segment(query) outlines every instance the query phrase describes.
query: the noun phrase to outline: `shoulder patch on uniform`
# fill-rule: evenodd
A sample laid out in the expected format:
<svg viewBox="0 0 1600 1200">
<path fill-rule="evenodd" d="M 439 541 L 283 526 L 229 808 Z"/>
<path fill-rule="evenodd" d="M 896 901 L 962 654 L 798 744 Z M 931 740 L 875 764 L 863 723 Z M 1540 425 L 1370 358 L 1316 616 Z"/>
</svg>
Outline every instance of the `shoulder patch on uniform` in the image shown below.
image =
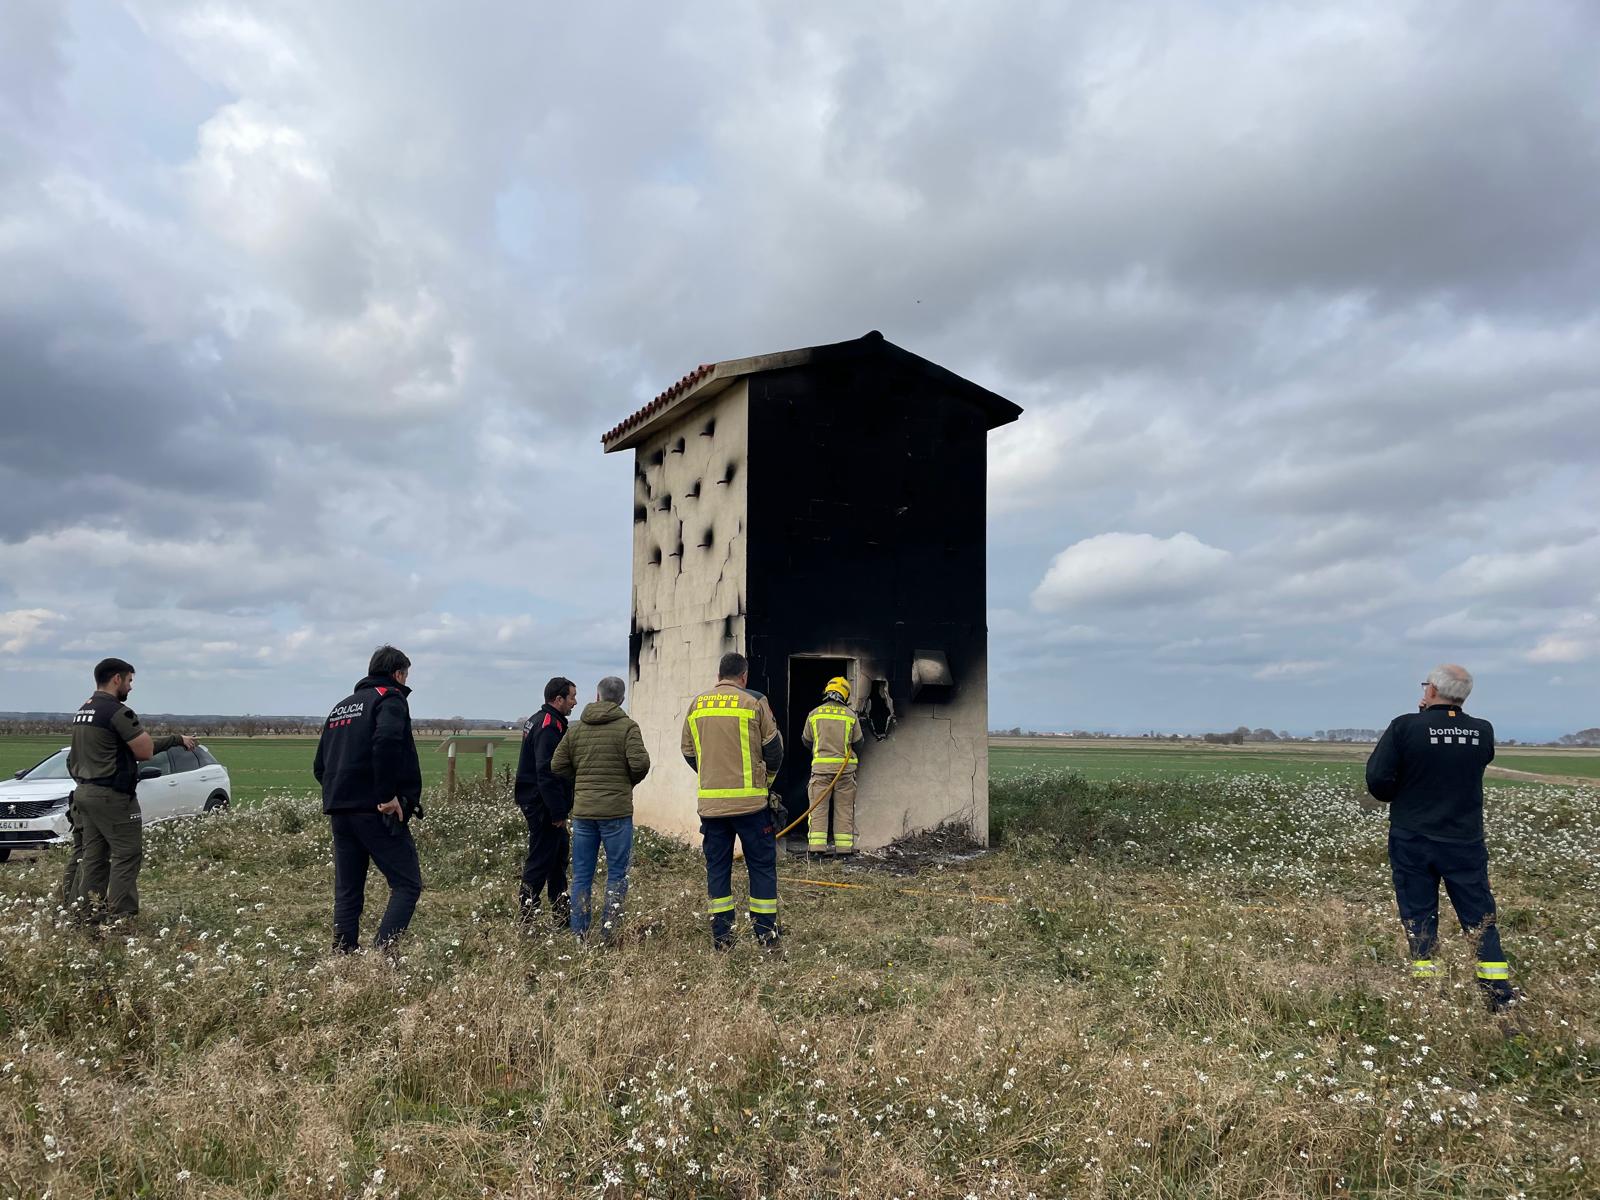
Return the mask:
<svg viewBox="0 0 1600 1200">
<path fill-rule="evenodd" d="M 541 726 L 541 729 L 549 727 L 552 719 L 551 714 L 546 713 L 544 717 L 544 720 Z"/>
<path fill-rule="evenodd" d="M 379 686 L 375 689 L 380 697 L 386 695 L 388 690 L 386 687 Z"/>
<path fill-rule="evenodd" d="M 138 716 L 132 709 L 124 705 L 123 710 L 127 715 L 129 717 L 135 720 L 138 720 Z"/>
</svg>

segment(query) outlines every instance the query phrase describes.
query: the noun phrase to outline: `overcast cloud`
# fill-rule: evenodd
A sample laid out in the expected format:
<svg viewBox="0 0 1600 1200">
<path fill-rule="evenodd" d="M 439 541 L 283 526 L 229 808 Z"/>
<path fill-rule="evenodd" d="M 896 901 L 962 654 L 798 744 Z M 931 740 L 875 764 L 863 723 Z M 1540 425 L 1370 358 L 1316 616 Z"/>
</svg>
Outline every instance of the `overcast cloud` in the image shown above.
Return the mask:
<svg viewBox="0 0 1600 1200">
<path fill-rule="evenodd" d="M 991 438 L 991 723 L 1047 729 L 1377 726 L 1409 705 L 1429 664 L 1459 658 L 1480 677 L 1475 707 L 1513 735 L 1549 735 L 1600 723 L 1593 682 L 1600 659 L 1600 76 L 1600 11 L 1588 3 L 964 4 L 455 5 L 9 0 L 0 29 L 0 709 L 72 709 L 103 653 L 133 658 L 146 710 L 320 712 L 357 676 L 373 644 L 391 638 L 415 657 L 418 712 L 512 717 L 530 710 L 548 673 L 591 681 L 625 665 L 631 464 L 599 454 L 598 433 L 700 362 L 853 337 L 871 328 L 1023 404 L 1024 418 Z"/>
</svg>

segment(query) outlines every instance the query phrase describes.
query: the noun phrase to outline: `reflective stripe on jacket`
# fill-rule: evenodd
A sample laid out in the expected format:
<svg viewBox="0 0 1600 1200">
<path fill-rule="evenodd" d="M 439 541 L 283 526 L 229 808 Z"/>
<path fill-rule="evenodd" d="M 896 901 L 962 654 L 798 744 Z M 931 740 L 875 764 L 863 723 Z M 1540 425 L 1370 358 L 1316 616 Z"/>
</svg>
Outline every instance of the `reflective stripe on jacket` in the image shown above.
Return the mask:
<svg viewBox="0 0 1600 1200">
<path fill-rule="evenodd" d="M 844 706 L 829 702 L 818 706 L 808 715 L 801 739 L 813 747 L 812 766 L 828 766 L 836 770 L 840 764 L 853 765 L 859 761 L 854 748 L 862 739 L 859 720 L 854 712 Z"/>
<path fill-rule="evenodd" d="M 694 699 L 684 722 L 681 741 L 682 753 L 695 759 L 698 777 L 697 800 L 700 815 L 710 817 L 733 816 L 755 811 L 766 805 L 769 777 L 763 750 L 780 737 L 770 705 L 763 696 L 745 690 L 732 683 L 724 682 Z"/>
</svg>

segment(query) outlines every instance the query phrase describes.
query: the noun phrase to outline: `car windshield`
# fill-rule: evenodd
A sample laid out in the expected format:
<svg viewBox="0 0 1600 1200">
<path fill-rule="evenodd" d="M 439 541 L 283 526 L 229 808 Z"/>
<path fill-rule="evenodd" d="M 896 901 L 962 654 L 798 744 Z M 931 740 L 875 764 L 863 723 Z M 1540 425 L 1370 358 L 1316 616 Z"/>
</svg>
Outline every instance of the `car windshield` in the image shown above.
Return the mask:
<svg viewBox="0 0 1600 1200">
<path fill-rule="evenodd" d="M 21 774 L 19 778 L 30 780 L 69 780 L 70 776 L 67 769 L 68 750 L 64 748 Z"/>
</svg>

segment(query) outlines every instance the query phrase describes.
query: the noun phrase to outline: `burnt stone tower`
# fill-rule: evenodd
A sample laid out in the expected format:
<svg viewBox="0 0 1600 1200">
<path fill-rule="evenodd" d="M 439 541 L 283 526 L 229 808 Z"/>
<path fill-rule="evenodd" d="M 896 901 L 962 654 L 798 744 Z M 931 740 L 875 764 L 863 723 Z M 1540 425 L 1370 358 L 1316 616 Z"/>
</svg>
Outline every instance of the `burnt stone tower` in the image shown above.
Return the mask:
<svg viewBox="0 0 1600 1200">
<path fill-rule="evenodd" d="M 858 340 L 700 366 L 602 437 L 606 452 L 635 451 L 630 711 L 642 727 L 655 768 L 635 795 L 640 822 L 683 836 L 697 831 L 694 778 L 678 752 L 681 723 L 691 697 L 714 683 L 719 656 L 736 649 L 751 658 L 751 687 L 768 694 L 784 736 L 787 755 L 777 783 L 794 817 L 804 811 L 810 763 L 800 730 L 830 676 L 846 676 L 867 734 L 862 748 L 857 807 L 858 844 L 870 848 L 945 821 L 965 821 L 981 841 L 988 837 L 986 560 L 985 523 L 987 432 L 1017 419 L 1019 406 L 871 333 Z"/>
</svg>

